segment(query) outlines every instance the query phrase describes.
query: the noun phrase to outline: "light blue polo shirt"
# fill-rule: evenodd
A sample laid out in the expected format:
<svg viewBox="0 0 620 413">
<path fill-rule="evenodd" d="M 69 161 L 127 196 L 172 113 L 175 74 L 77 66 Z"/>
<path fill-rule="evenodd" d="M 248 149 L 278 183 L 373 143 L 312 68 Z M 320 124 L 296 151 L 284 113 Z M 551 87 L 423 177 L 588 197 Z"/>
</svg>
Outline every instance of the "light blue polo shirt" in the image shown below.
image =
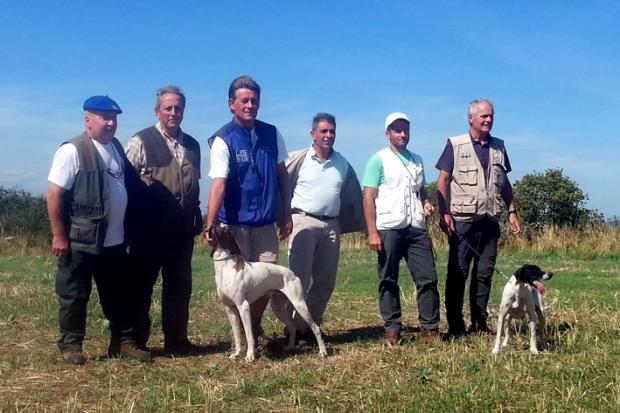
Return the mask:
<svg viewBox="0 0 620 413">
<path fill-rule="evenodd" d="M 317 158 L 314 148 L 310 147 L 300 168 L 296 185 L 293 191 L 293 195 L 291 203 L 291 208 L 296 208 L 315 215 L 323 215 L 333 217 L 337 217 L 340 210 L 340 192 L 348 171 L 348 162 L 336 151 L 332 151 L 330 158 L 323 163 Z"/>
</svg>

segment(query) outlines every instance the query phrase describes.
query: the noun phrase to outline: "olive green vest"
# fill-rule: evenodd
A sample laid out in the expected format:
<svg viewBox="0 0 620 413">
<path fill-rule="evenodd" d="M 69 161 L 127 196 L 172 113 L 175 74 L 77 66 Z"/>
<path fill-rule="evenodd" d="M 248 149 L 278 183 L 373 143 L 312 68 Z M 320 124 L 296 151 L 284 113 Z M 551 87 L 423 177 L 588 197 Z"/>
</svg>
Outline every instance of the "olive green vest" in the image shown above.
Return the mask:
<svg viewBox="0 0 620 413">
<path fill-rule="evenodd" d="M 506 180 L 506 162 L 505 149 L 503 140 L 493 137 L 489 137 L 489 152 L 488 179 L 485 179 L 485 172 L 475 151 L 469 133 L 449 138 L 453 148 L 454 158 L 454 168 L 452 172 L 452 180 L 450 186 L 450 211 L 456 221 L 467 222 L 473 222 L 487 216 L 494 221 L 499 221 L 502 213 L 505 209 L 505 204 L 501 196 Z"/>
<path fill-rule="evenodd" d="M 161 233 L 171 233 L 181 231 L 190 236 L 198 235 L 202 228 L 202 218 L 199 206 L 200 152 L 199 142 L 185 133 L 183 137 L 184 155 L 183 163 L 179 165 L 172 155 L 161 133 L 154 126 L 144 129 L 136 134 L 142 141 L 146 159 L 146 166 L 141 176 L 148 188 L 148 203 L 152 220 L 152 228 Z"/>
<path fill-rule="evenodd" d="M 107 228 L 107 217 L 109 209 L 108 184 L 105 165 L 90 137 L 84 133 L 68 141 L 76 147 L 79 159 L 79 168 L 72 189 L 66 192 L 63 204 L 66 217 L 65 221 L 69 224 L 68 234 L 72 249 L 93 254 L 100 254 L 102 250 Z M 122 146 L 115 138 L 113 141 L 120 153 L 124 153 Z"/>
</svg>

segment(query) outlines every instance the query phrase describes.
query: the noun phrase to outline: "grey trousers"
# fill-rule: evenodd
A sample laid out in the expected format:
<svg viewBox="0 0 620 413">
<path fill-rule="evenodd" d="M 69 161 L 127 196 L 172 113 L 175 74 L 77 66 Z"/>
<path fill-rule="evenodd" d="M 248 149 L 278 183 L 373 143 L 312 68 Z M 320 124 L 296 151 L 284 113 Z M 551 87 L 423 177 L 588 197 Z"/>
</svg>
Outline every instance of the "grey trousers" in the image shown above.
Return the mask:
<svg viewBox="0 0 620 413">
<path fill-rule="evenodd" d="M 313 319 L 318 325 L 322 323 L 324 313 L 335 286 L 338 266 L 340 246 L 340 229 L 337 219 L 321 220 L 311 217 L 293 213 L 293 230 L 289 240 L 289 268 L 301 279 L 306 301 Z M 305 330 L 309 328 L 299 316 L 295 316 L 295 320 L 298 330 Z"/>
<path fill-rule="evenodd" d="M 422 331 L 430 331 L 439 329 L 439 313 L 440 303 L 438 289 L 438 280 L 430 241 L 425 230 L 409 226 L 401 229 L 379 231 L 383 248 L 378 254 L 379 296 L 379 308 L 386 330 L 400 330 L 402 326 L 402 317 L 398 281 L 400 259 L 405 259 L 417 289 L 417 298 L 420 327 Z"/>
</svg>

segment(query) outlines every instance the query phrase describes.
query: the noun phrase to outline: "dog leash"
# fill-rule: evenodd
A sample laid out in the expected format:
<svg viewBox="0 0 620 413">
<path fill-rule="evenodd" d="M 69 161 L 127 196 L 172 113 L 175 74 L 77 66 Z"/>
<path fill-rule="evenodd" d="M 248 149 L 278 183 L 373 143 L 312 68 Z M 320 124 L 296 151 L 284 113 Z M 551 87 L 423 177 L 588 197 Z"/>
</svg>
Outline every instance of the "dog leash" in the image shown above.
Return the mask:
<svg viewBox="0 0 620 413">
<path fill-rule="evenodd" d="M 427 237 L 429 241 L 433 257 L 435 262 L 437 261 L 437 255 L 431 235 L 429 225 L 430 216 L 426 216 L 425 218 L 425 222 Z"/>
<path fill-rule="evenodd" d="M 454 230 L 453 233 L 456 234 L 460 242 L 462 242 L 479 258 L 481 258 L 481 254 L 463 237 Z M 508 279 L 511 277 L 506 276 L 500 269 L 499 270 L 495 264 L 493 271 L 499 273 L 503 278 Z"/>
</svg>

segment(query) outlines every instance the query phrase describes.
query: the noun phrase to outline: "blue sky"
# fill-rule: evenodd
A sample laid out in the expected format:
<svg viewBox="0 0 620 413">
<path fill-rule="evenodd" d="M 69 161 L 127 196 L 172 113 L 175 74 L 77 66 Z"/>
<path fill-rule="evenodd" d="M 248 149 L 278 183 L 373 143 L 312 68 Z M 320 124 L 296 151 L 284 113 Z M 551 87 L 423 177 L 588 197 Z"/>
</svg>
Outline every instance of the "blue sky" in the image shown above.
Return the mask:
<svg viewBox="0 0 620 413">
<path fill-rule="evenodd" d="M 607 216 L 620 215 L 620 194 L 611 167 L 620 154 L 620 1 L 330 1 L 230 1 L 224 2 L 190 1 L 59 2 L 26 0 L 3 5 L 2 46 L 0 117 L 0 186 L 23 188 L 35 194 L 44 193 L 52 155 L 60 143 L 83 130 L 81 105 L 87 96 L 107 93 L 122 106 L 117 136 L 124 145 L 133 133 L 153 123 L 154 90 L 165 84 L 178 84 L 189 98 L 182 129 L 199 139 L 203 149 L 203 203 L 206 207 L 209 181 L 207 136 L 230 119 L 226 98 L 230 80 L 245 73 L 254 77 L 263 88 L 259 119 L 278 125 L 291 151 L 310 144 L 309 132 L 312 115 L 322 110 L 335 114 L 338 120 L 336 148 L 351 162 L 360 176 L 370 155 L 387 144 L 382 125 L 388 112 L 406 111 L 412 120 L 410 149 L 424 157 L 428 182 L 438 177 L 434 165 L 448 137 L 467 132 L 466 111 L 469 100 L 486 96 L 495 102 L 496 116 L 493 134 L 505 140 L 513 168 L 512 182 L 529 173 L 559 167 L 589 195 L 588 207 L 598 209 Z"/>
</svg>

